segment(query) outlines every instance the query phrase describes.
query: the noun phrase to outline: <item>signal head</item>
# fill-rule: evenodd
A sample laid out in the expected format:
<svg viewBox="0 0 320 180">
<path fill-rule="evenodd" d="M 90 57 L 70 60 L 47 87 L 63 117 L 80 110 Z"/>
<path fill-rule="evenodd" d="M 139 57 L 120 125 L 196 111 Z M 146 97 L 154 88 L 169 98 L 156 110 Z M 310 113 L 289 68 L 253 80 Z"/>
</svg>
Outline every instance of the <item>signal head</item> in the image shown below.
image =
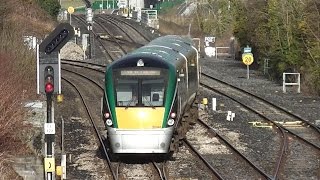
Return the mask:
<svg viewBox="0 0 320 180">
<path fill-rule="evenodd" d="M 45 89 L 45 93 L 48 94 L 52 94 L 54 91 L 54 70 L 52 66 L 48 66 L 45 68 L 44 75 Z"/>
<path fill-rule="evenodd" d="M 54 90 L 54 85 L 50 82 L 46 82 L 45 86 L 45 90 L 46 94 L 52 94 Z"/>
<path fill-rule="evenodd" d="M 49 54 L 55 51 L 59 51 L 74 35 L 74 30 L 72 26 L 70 24 L 66 23 L 60 23 L 49 36 L 43 40 L 44 41 L 40 44 L 39 49 L 40 52 L 44 52 L 47 54 Z"/>
</svg>

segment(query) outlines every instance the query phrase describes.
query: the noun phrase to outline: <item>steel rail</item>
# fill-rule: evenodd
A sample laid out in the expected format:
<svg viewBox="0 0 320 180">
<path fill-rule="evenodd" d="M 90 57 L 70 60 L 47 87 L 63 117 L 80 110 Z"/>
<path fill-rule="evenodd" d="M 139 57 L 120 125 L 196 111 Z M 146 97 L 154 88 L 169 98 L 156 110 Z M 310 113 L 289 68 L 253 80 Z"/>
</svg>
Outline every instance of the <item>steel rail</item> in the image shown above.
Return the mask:
<svg viewBox="0 0 320 180">
<path fill-rule="evenodd" d="M 76 64 L 65 62 L 63 62 L 60 64 L 74 66 L 75 67 L 79 67 L 95 71 L 101 73 L 103 73 L 104 75 L 105 71 L 104 70 L 98 69 L 91 67 L 78 64 Z"/>
<path fill-rule="evenodd" d="M 257 114 L 264 119 L 270 122 L 279 128 L 281 128 L 292 135 L 303 141 L 314 148 L 320 151 L 320 147 L 297 134 L 280 124 L 277 123 L 273 120 L 267 117 L 260 112 L 241 102 L 233 97 L 230 96 L 223 92 L 213 88 L 208 85 L 204 84 L 205 83 L 201 83 L 199 84 L 209 89 L 225 96 L 240 104 L 248 109 L 249 109 Z M 265 100 L 262 98 L 257 97 L 258 100 L 259 100 L 275 108 L 277 108 L 277 106 L 273 106 L 273 103 L 269 104 L 267 100 Z M 238 88 L 234 88 L 237 90 L 238 90 L 243 93 L 247 93 L 251 97 L 251 93 L 248 93 L 245 91 Z M 229 84 L 221 83 L 233 88 L 235 87 Z M 215 79 L 217 78 L 212 78 L 210 79 L 217 80 Z M 285 113 L 290 113 L 288 112 L 287 112 L 284 110 Z M 218 80 L 216 81 L 220 82 L 220 80 Z M 253 97 L 256 97 L 256 96 L 253 95 Z M 209 78 L 212 76 L 208 76 Z"/>
<path fill-rule="evenodd" d="M 163 176 L 165 180 L 168 179 L 167 177 L 166 170 L 165 166 L 166 168 L 166 162 L 168 161 L 164 161 L 162 164 L 162 168 Z"/>
<path fill-rule="evenodd" d="M 114 19 L 123 23 L 129 26 L 142 36 L 147 42 L 151 41 L 151 39 L 147 37 L 140 31 L 135 27 L 126 21 L 121 19 L 121 18 L 116 17 L 111 15 L 107 15 L 110 19 Z"/>
<path fill-rule="evenodd" d="M 273 103 L 259 96 L 247 91 L 223 81 L 212 76 L 202 72 L 201 75 L 202 75 L 211 79 L 213 79 L 223 84 L 242 92 L 254 97 L 268 104 L 273 107 L 283 111 L 290 116 L 291 116 L 302 121 L 310 126 L 314 129 L 319 133 L 320 133 L 320 128 L 319 128 L 298 115 L 295 114 L 290 112 L 284 108 Z"/>
<path fill-rule="evenodd" d="M 303 138 L 286 128 L 276 123 L 272 120 L 253 108 L 230 96 L 218 90 L 213 88 L 208 85 L 201 83 L 200 83 L 202 86 L 225 96 L 240 104 L 244 107 L 250 110 L 255 113 L 260 117 L 270 122 L 272 122 L 272 125 L 278 127 L 277 129 L 279 129 L 282 135 L 281 135 L 283 140 L 281 144 L 281 149 L 280 154 L 278 158 L 272 179 L 277 179 L 277 178 L 279 174 L 281 164 L 284 160 L 286 152 L 288 146 L 287 137 L 285 132 L 287 132 L 301 140 L 307 144 L 317 149 L 318 150 L 320 150 L 320 148 L 316 145 Z M 214 80 L 216 79 L 214 78 L 213 78 Z M 244 93 L 246 92 L 245 90 Z"/>
<path fill-rule="evenodd" d="M 164 172 L 162 172 L 160 168 L 157 164 L 156 162 L 152 161 L 152 163 L 155 169 L 156 169 L 161 180 L 166 180 L 166 179 L 164 174 L 163 176 Z"/>
<path fill-rule="evenodd" d="M 280 154 L 278 158 L 275 170 L 274 177 L 270 179 L 276 179 L 276 178 L 278 175 L 281 161 L 282 163 L 285 157 L 285 153 L 288 145 L 286 135 L 282 127 L 277 124 L 273 123 L 273 126 L 277 126 L 280 132 L 281 132 L 281 136 L 283 140 L 282 139 Z M 209 89 L 225 96 L 240 104 L 241 105 L 257 114 L 260 117 L 268 121 L 273 122 L 271 119 L 269 119 L 259 112 L 243 103 L 228 95 L 224 93 L 209 86 L 202 83 L 199 83 L 203 86 Z"/>
<path fill-rule="evenodd" d="M 78 93 L 81 98 L 81 100 L 85 107 L 87 113 L 93 126 L 95 130 L 96 136 L 97 136 L 102 147 L 105 155 L 106 155 L 106 157 L 109 169 L 111 171 L 113 178 L 114 179 L 116 180 L 117 178 L 117 177 L 113 170 L 111 165 L 111 161 L 107 152 L 107 150 L 106 146 L 105 146 L 101 136 L 97 127 L 94 121 L 90 111 L 89 112 L 89 108 L 84 99 L 84 97 L 75 84 L 74 84 L 69 80 L 64 77 L 61 78 L 68 83 L 73 87 L 75 88 L 75 89 Z M 82 75 L 80 76 L 83 77 L 92 82 L 100 88 L 102 88 L 92 80 Z M 81 74 L 73 72 L 71 72 L 79 75 Z"/>
<path fill-rule="evenodd" d="M 105 22 L 110 22 L 111 23 L 119 29 L 125 34 L 126 34 L 126 36 L 130 39 L 132 43 L 135 43 L 134 39 L 122 28 L 117 24 L 116 23 L 113 19 L 110 18 L 108 19 L 104 17 L 100 16 L 97 17 L 100 18 L 102 20 L 107 21 Z"/>
<path fill-rule="evenodd" d="M 104 44 L 100 38 L 99 37 L 98 41 L 104 50 L 106 51 L 107 55 L 111 60 L 112 61 L 116 60 L 115 59 L 115 58 L 112 57 L 110 52 L 109 51 L 104 45 Z M 74 18 L 77 19 L 86 26 L 87 26 L 87 24 L 85 20 L 78 16 L 73 15 Z M 92 33 L 96 36 L 98 36 L 93 30 Z"/>
<path fill-rule="evenodd" d="M 109 34 L 111 38 L 118 46 L 123 52 L 125 54 L 128 52 L 121 46 L 119 41 L 113 36 L 111 35 L 112 33 L 101 23 L 96 20 L 95 21 L 97 25 L 98 23 L 99 27 L 100 25 L 102 29 Z"/>
<path fill-rule="evenodd" d="M 243 154 L 234 147 L 231 144 L 228 140 L 227 140 L 215 130 L 203 121 L 201 119 L 197 119 L 200 124 L 205 127 L 212 133 L 224 142 L 229 147 L 240 156 L 249 164 L 263 176 L 267 179 L 273 179 L 269 175 L 260 168 L 257 166 L 251 161 Z"/>
<path fill-rule="evenodd" d="M 222 180 L 224 179 L 213 166 L 211 166 L 209 162 L 194 148 L 186 138 L 183 138 L 184 143 L 199 157 L 202 161 L 211 171 L 218 179 Z"/>
<path fill-rule="evenodd" d="M 102 67 L 100 68 L 105 68 L 106 66 L 107 65 L 103 65 L 89 62 L 85 61 L 70 60 L 66 59 L 61 59 L 61 62 L 67 64 L 73 65 L 71 62 L 75 63 L 84 64 L 95 66 Z"/>
</svg>

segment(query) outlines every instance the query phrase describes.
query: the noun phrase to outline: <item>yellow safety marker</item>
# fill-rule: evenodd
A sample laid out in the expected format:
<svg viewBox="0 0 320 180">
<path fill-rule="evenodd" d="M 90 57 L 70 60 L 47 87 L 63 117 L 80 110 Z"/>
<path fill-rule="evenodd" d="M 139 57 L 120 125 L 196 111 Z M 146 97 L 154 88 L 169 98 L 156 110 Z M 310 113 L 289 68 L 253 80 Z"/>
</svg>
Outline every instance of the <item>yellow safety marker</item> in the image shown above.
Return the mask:
<svg viewBox="0 0 320 180">
<path fill-rule="evenodd" d="M 253 127 L 270 128 L 273 128 L 271 127 L 273 126 L 268 123 L 264 123 L 256 121 L 254 122 L 248 122 L 248 123 L 253 125 Z"/>
<path fill-rule="evenodd" d="M 208 103 L 208 99 L 207 98 L 203 98 L 202 100 L 202 104 L 205 105 L 209 104 Z"/>
<path fill-rule="evenodd" d="M 44 158 L 45 172 L 55 172 L 55 159 L 53 158 Z"/>
<path fill-rule="evenodd" d="M 302 127 L 303 123 L 302 121 L 292 121 L 294 122 L 286 121 L 288 122 L 281 121 L 276 121 L 274 122 L 283 126 L 292 127 Z"/>
<path fill-rule="evenodd" d="M 62 94 L 58 94 L 57 97 L 57 101 L 58 103 L 63 102 L 63 95 Z"/>
<path fill-rule="evenodd" d="M 62 166 L 57 166 L 56 169 L 56 173 L 58 176 L 62 176 L 63 173 Z"/>
</svg>

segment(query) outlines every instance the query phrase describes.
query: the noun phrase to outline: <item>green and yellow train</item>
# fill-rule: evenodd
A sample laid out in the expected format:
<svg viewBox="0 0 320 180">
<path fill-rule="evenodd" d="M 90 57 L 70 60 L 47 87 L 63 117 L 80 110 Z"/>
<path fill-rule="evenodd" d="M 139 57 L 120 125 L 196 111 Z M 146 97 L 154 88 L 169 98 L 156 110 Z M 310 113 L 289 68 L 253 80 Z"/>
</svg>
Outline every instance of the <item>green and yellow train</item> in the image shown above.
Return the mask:
<svg viewBox="0 0 320 180">
<path fill-rule="evenodd" d="M 102 105 L 102 113 L 105 124 L 107 128 L 107 137 L 111 147 L 112 153 L 119 154 L 125 153 L 134 154 L 138 153 L 167 154 L 173 150 L 171 145 L 184 113 L 188 112 L 197 94 L 199 82 L 199 75 L 198 54 L 197 50 L 193 45 L 192 38 L 169 35 L 155 39 L 148 44 L 128 54 L 107 66 L 105 77 L 105 90 Z"/>
</svg>

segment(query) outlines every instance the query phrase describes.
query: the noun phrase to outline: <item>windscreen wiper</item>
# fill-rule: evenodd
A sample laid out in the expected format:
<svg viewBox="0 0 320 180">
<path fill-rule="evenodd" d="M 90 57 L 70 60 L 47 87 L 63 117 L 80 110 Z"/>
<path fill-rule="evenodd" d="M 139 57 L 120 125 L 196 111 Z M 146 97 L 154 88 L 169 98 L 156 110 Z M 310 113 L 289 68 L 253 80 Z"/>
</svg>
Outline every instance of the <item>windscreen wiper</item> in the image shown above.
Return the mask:
<svg viewBox="0 0 320 180">
<path fill-rule="evenodd" d="M 125 109 L 126 109 L 130 106 L 132 102 L 134 102 L 136 98 L 132 98 L 126 106 Z"/>
<path fill-rule="evenodd" d="M 153 109 L 155 109 L 155 107 L 152 103 L 152 102 L 147 99 L 147 97 L 144 97 L 144 98 Z"/>
</svg>

